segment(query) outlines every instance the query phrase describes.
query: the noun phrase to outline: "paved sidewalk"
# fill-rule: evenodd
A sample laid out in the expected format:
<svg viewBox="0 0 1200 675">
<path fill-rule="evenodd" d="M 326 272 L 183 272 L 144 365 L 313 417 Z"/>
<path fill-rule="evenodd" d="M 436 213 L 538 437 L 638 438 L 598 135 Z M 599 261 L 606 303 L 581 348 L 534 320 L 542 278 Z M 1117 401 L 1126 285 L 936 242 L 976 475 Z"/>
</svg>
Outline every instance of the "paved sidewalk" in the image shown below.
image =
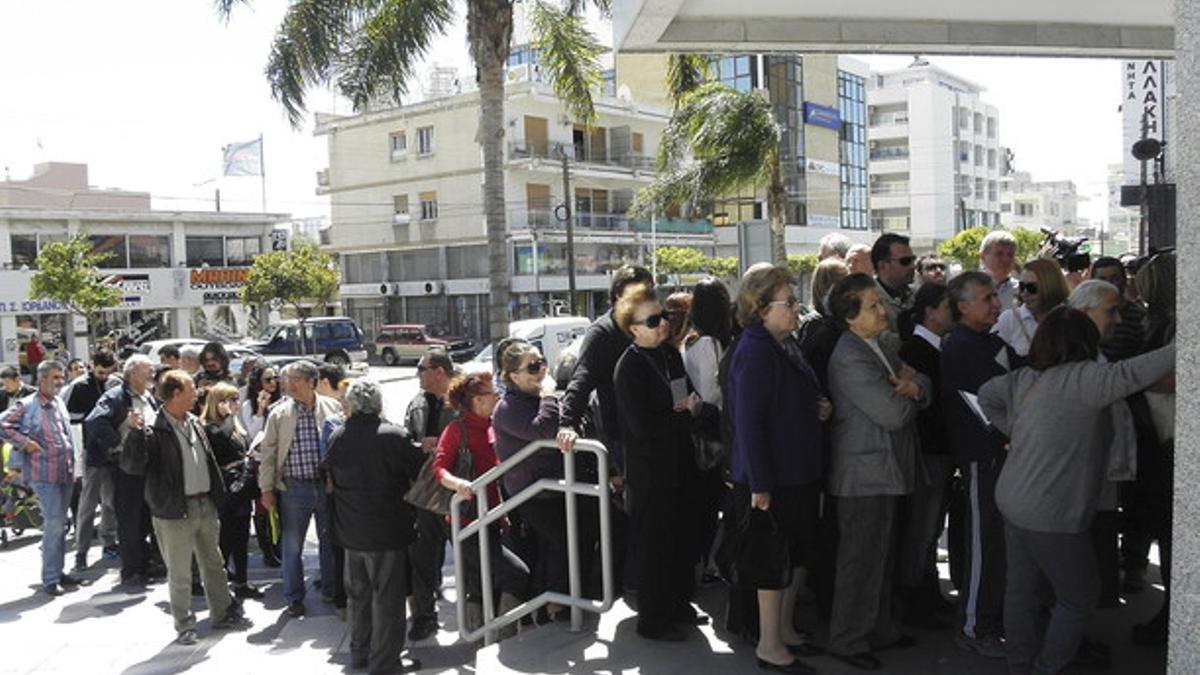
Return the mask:
<svg viewBox="0 0 1200 675">
<path fill-rule="evenodd" d="M 259 555 L 251 554 L 251 579 L 268 591 L 264 601 L 245 601 L 247 614 L 256 624 L 246 632 L 211 634 L 203 599 L 195 599 L 201 641 L 193 647 L 174 645 L 165 585 L 153 586 L 145 593 L 128 593 L 116 586 L 118 575 L 114 562 L 104 560 L 82 575 L 90 583 L 60 598 L 51 598 L 38 592 L 39 533 L 33 532 L 11 542 L 0 554 L 0 629 L 6 647 L 0 657 L 0 673 L 116 673 L 139 675 L 178 673 L 331 673 L 350 672 L 346 626 L 313 589 L 306 600 L 309 614 L 299 620 L 285 617 L 278 570 L 262 567 Z M 559 624 L 523 631 L 519 636 L 475 652 L 457 640 L 454 606 L 444 601 L 439 611 L 444 623 L 439 635 L 413 646 L 409 654 L 422 660 L 426 673 L 649 673 L 654 674 L 757 673 L 751 648 L 709 626 L 696 630 L 685 643 L 674 644 L 650 643 L 635 636 L 633 610 L 623 601 L 598 620 L 590 617 L 587 631 L 575 635 Z M 1115 662 L 1110 673 L 1149 675 L 1165 672 L 1165 650 L 1134 647 L 1128 640 L 1130 622 L 1150 616 L 1161 600 L 1161 592 L 1152 590 L 1135 597 L 1127 610 L 1100 612 L 1089 634 L 1111 645 Z M 915 630 L 919 645 L 911 650 L 881 653 L 885 673 L 920 675 L 930 673 L 999 675 L 1005 672 L 1004 664 L 965 654 L 953 646 L 950 633 Z M 717 586 L 700 592 L 701 610 L 719 616 L 722 594 Z M 857 673 L 826 656 L 807 660 L 822 673 Z M 315 541 L 311 531 L 305 562 L 311 581 L 317 566 Z M 454 595 L 452 562 L 446 570 L 445 596 L 452 602 Z"/>
</svg>

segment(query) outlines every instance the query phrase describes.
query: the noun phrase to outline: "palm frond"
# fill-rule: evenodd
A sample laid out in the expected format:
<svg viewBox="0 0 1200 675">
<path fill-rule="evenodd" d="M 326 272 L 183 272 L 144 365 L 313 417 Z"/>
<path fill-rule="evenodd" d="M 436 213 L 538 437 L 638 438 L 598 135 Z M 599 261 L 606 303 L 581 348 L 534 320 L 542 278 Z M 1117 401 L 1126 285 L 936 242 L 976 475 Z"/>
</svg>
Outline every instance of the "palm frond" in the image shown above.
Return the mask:
<svg viewBox="0 0 1200 675">
<path fill-rule="evenodd" d="M 563 0 L 562 4 L 564 11 L 572 15 L 581 16 L 585 13 L 589 5 L 593 7 L 606 19 L 611 19 L 612 5 L 612 0 Z"/>
<path fill-rule="evenodd" d="M 309 86 L 328 83 L 332 72 L 332 66 L 337 62 L 339 47 L 351 24 L 351 11 L 347 3 L 328 2 L 324 0 L 297 0 L 287 11 L 274 39 L 266 69 L 266 73 L 272 95 L 284 108 L 293 127 L 300 125 L 305 109 L 305 98 Z"/>
<path fill-rule="evenodd" d="M 714 60 L 711 56 L 699 54 L 686 54 L 675 53 L 668 55 L 667 86 L 670 98 L 677 106 L 684 96 L 706 83 Z"/>
<path fill-rule="evenodd" d="M 594 122 L 596 115 L 593 93 L 602 83 L 599 57 L 603 50 L 596 38 L 587 28 L 585 20 L 581 15 L 568 13 L 539 0 L 531 5 L 530 19 L 535 37 L 535 46 L 540 52 L 540 64 L 548 75 L 557 96 L 565 102 L 572 117 L 586 125 Z"/>
<path fill-rule="evenodd" d="M 214 5 L 219 18 L 224 22 L 228 23 L 232 13 L 234 5 L 240 4 L 251 5 L 250 0 L 214 0 Z"/>
<path fill-rule="evenodd" d="M 403 0 L 385 3 L 388 9 L 363 18 L 363 25 L 350 35 L 339 57 L 337 84 L 339 91 L 350 100 L 356 110 L 361 110 L 371 101 L 381 94 L 387 94 L 394 102 L 399 103 L 401 95 L 407 91 L 407 84 L 413 75 L 413 68 L 428 50 L 435 38 L 445 33 L 454 20 L 454 11 L 451 2 L 444 0 Z"/>
</svg>

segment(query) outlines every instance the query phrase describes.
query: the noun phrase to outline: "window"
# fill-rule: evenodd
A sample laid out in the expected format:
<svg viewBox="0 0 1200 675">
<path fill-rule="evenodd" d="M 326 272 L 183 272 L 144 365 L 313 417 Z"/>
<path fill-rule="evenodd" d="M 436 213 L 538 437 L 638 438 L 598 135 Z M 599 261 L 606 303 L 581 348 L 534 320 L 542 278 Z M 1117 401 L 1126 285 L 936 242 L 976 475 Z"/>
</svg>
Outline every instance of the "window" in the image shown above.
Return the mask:
<svg viewBox="0 0 1200 675">
<path fill-rule="evenodd" d="M 838 71 L 839 108 L 843 122 L 840 137 L 840 216 L 840 225 L 843 229 L 866 230 L 869 225 L 867 194 L 867 170 L 865 82 L 864 78 L 844 71 Z"/>
<path fill-rule="evenodd" d="M 152 268 L 171 267 L 171 241 L 170 236 L 132 235 L 128 237 L 129 259 L 129 267 L 134 268 Z"/>
<path fill-rule="evenodd" d="M 226 237 L 227 266 L 250 266 L 253 262 L 253 257 L 262 253 L 260 237 Z"/>
<path fill-rule="evenodd" d="M 31 268 L 35 268 L 34 263 L 38 254 L 37 234 L 12 234 L 10 238 L 10 243 L 12 255 L 11 262 L 11 268 L 18 269 L 23 266 L 27 266 Z"/>
<path fill-rule="evenodd" d="M 120 269 L 129 267 L 129 261 L 126 237 L 122 235 L 93 235 L 89 237 L 93 253 L 107 256 L 97 266 L 102 269 Z"/>
<path fill-rule="evenodd" d="M 432 154 L 434 150 L 434 145 L 433 126 L 417 128 L 416 132 L 417 152 L 418 156 L 423 156 Z"/>
<path fill-rule="evenodd" d="M 756 56 L 750 55 L 725 56 L 719 59 L 716 70 L 718 80 L 723 84 L 746 94 L 758 86 L 757 73 L 755 67 Z"/>
<path fill-rule="evenodd" d="M 996 138 L 997 132 L 997 118 L 993 117 L 987 117 L 987 137 L 991 139 Z"/>
<path fill-rule="evenodd" d="M 1019 216 L 1030 217 L 1035 215 L 1035 208 L 1034 204 L 1027 202 L 1017 202 L 1015 205 L 1015 215 Z"/>
<path fill-rule="evenodd" d="M 185 239 L 186 263 L 188 267 L 198 267 L 205 265 L 218 267 L 224 265 L 224 242 L 222 237 L 218 236 L 207 237 L 195 236 L 190 236 Z"/>
<path fill-rule="evenodd" d="M 959 160 L 963 162 L 969 162 L 970 160 L 971 144 L 966 141 L 959 141 Z"/>
<path fill-rule="evenodd" d="M 972 120 L 972 114 L 969 109 L 960 107 L 958 110 L 959 114 L 959 127 L 963 129 L 968 129 Z"/>
<path fill-rule="evenodd" d="M 978 199 L 984 199 L 986 195 L 986 191 L 985 182 L 983 178 L 974 178 L 974 193 Z"/>
<path fill-rule="evenodd" d="M 984 120 L 984 115 L 980 113 L 974 113 L 974 133 L 983 133 L 985 125 Z"/>
<path fill-rule="evenodd" d="M 985 156 L 985 152 L 983 146 L 979 145 L 974 145 L 974 166 L 981 166 L 984 164 Z"/>
<path fill-rule="evenodd" d="M 998 197 L 998 186 L 997 181 L 992 180 L 988 182 L 988 201 L 996 201 Z"/>
<path fill-rule="evenodd" d="M 420 219 L 425 221 L 436 220 L 438 216 L 438 208 L 436 192 L 423 192 L 419 194 L 420 206 Z"/>
<path fill-rule="evenodd" d="M 407 141 L 406 132 L 402 130 L 389 134 L 389 148 L 391 161 L 397 161 L 404 158 L 407 152 Z"/>
<path fill-rule="evenodd" d="M 995 149 L 988 149 L 987 154 L 987 167 L 990 169 L 996 169 L 996 164 L 997 155 Z"/>
</svg>

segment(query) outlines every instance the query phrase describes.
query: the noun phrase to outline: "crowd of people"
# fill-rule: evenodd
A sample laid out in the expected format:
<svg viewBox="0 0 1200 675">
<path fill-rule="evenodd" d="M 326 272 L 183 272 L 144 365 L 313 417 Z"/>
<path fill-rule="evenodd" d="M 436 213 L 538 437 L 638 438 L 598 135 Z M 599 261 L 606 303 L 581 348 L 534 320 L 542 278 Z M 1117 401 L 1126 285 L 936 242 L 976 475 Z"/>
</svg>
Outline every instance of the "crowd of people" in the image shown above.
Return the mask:
<svg viewBox="0 0 1200 675">
<path fill-rule="evenodd" d="M 298 360 L 282 368 L 252 361 L 234 374 L 221 344 L 163 352 L 161 367 L 136 354 L 122 361 L 101 350 L 67 385 L 68 366 L 49 359 L 37 364 L 35 388 L 24 385 L 15 369 L 0 370 L 0 436 L 15 448 L 10 464 L 35 491 L 45 519 L 41 584 L 53 596 L 80 583 L 64 570 L 67 529 L 74 520 L 76 575 L 97 539 L 103 557 L 120 558 L 121 583 L 135 589 L 166 580 L 178 642 L 198 641 L 191 596 L 206 596 L 215 631 L 247 627 L 242 601 L 264 597 L 247 579 L 252 528 L 265 565 L 280 568 L 287 615 L 306 614 L 304 542 L 314 519 L 320 546 L 316 588 L 349 619 L 353 666 L 375 673 L 412 669 L 403 647 L 436 634 L 451 494 L 462 496 L 464 524 L 471 522 L 477 497 L 494 507 L 543 479 L 562 479 L 562 457 L 581 438 L 598 438 L 608 449 L 617 583 L 635 599 L 640 639 L 679 642 L 708 620 L 693 603 L 699 585 L 728 583 L 724 628 L 753 642 L 760 669 L 813 673 L 805 658 L 823 653 L 864 671 L 883 667 L 882 652 L 915 645 L 905 626 L 952 631 L 958 647 L 984 658 L 1005 658 L 1013 673 L 1056 673 L 1073 663 L 1103 664 L 1109 648 L 1084 636 L 1089 615 L 1145 588 L 1150 545 L 1158 542 L 1165 579 L 1169 579 L 1174 385 L 1174 255 L 1168 251 L 1147 259 L 1098 258 L 1085 278 L 1067 276 L 1051 255 L 1017 264 L 1012 235 L 995 230 L 981 244 L 978 270 L 957 271 L 934 254 L 918 258 L 903 235 L 882 234 L 871 247 L 827 237 L 804 304 L 791 271 L 766 263 L 753 264 L 731 290 L 719 279 L 661 297 L 648 270 L 626 265 L 611 277 L 611 308 L 588 327 L 566 390 L 559 393 L 538 345 L 514 338 L 496 344 L 493 373 L 460 374 L 446 351 L 431 349 L 416 366 L 421 390 L 394 424 L 386 420 L 380 385 L 327 364 Z M 465 601 L 468 632 L 483 626 L 485 604 L 502 613 L 545 591 L 571 592 L 564 495 L 548 490 L 489 526 L 488 550 L 466 543 L 459 589 Z M 579 499 L 577 547 L 583 595 L 598 598 L 600 579 L 596 503 Z M 532 442 L 554 441 L 479 493 L 472 482 Z M 1167 604 L 1134 631 L 1138 642 L 1165 641 Z M 823 646 L 798 610 L 807 598 L 829 630 Z M 551 603 L 528 623 L 564 620 L 570 608 Z M 484 600 L 481 555 L 488 556 L 494 598 Z M 949 549 L 949 584 L 938 573 L 939 541 Z M 599 475 L 580 458 L 583 481 Z"/>
</svg>

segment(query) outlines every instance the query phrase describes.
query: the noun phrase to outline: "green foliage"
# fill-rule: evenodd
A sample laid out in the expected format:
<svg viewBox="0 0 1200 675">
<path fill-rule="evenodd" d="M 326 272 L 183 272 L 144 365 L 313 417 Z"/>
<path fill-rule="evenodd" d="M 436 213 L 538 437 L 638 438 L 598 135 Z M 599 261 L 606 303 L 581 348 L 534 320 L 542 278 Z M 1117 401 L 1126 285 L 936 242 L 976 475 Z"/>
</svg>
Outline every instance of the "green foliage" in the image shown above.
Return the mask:
<svg viewBox="0 0 1200 675">
<path fill-rule="evenodd" d="M 50 299 L 60 303 L 74 313 L 83 316 L 91 323 L 98 312 L 119 305 L 123 294 L 118 287 L 104 282 L 105 276 L 97 267 L 112 255 L 95 253 L 87 232 L 79 232 L 69 240 L 50 242 L 43 246 L 35 262 L 38 270 L 30 280 L 30 299 Z"/>
<path fill-rule="evenodd" d="M 670 98 L 677 105 L 687 95 L 706 82 L 713 65 L 713 58 L 707 55 L 698 54 L 676 53 L 669 55 L 667 75 L 667 87 Z"/>
<path fill-rule="evenodd" d="M 736 257 L 709 257 L 698 249 L 690 247 L 669 247 L 665 246 L 656 248 L 656 265 L 659 273 L 671 275 L 706 274 L 721 278 L 731 278 L 737 275 L 738 268 L 738 261 Z"/>
<path fill-rule="evenodd" d="M 959 262 L 965 270 L 977 270 L 980 264 L 979 254 L 982 241 L 992 229 L 985 226 L 978 226 L 960 232 L 953 237 L 942 242 L 938 247 L 938 253 L 947 259 Z M 1015 228 L 1009 231 L 1017 241 L 1017 248 L 1015 258 L 1017 267 L 1037 257 L 1040 251 L 1043 235 L 1038 232 L 1022 228 Z"/>
<path fill-rule="evenodd" d="M 339 269 L 332 259 L 311 242 L 299 241 L 294 244 L 291 251 L 275 251 L 257 256 L 248 273 L 247 283 L 240 292 L 241 301 L 247 304 L 267 304 L 277 309 L 285 305 L 291 306 L 303 320 L 309 315 L 310 309 L 306 304 L 323 304 L 332 300 L 336 294 L 339 286 Z"/>
<path fill-rule="evenodd" d="M 798 278 L 802 276 L 809 275 L 814 271 L 819 261 L 816 254 L 794 254 L 787 256 L 787 265 L 790 271 Z"/>
<path fill-rule="evenodd" d="M 599 58 L 604 48 L 588 28 L 581 7 L 578 11 L 564 10 L 539 0 L 531 4 L 529 17 L 536 38 L 534 45 L 539 52 L 539 64 L 548 75 L 557 96 L 564 101 L 572 118 L 586 125 L 594 124 L 596 117 L 593 92 L 599 89 L 603 82 Z"/>
</svg>

